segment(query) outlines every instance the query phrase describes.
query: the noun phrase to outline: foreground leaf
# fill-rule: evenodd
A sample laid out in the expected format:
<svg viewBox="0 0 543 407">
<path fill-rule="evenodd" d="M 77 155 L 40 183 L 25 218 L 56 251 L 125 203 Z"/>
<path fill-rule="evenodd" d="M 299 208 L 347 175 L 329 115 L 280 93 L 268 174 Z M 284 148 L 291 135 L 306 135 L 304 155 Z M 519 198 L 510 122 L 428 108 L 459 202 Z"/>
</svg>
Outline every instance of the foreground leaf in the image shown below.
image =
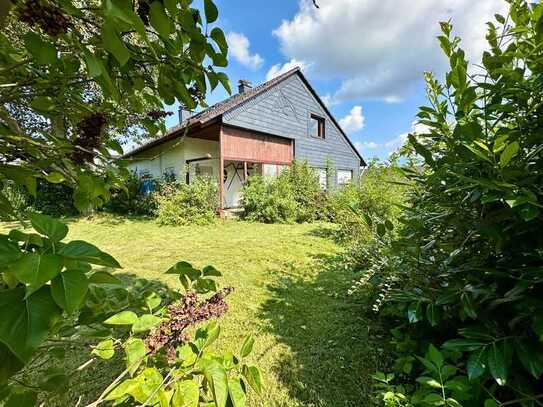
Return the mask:
<svg viewBox="0 0 543 407">
<path fill-rule="evenodd" d="M 23 283 L 28 285 L 26 288 L 26 296 L 29 296 L 58 275 L 62 269 L 62 258 L 57 255 L 50 254 L 24 253 L 22 257 L 10 266 L 10 271 L 12 271 L 18 280 Z"/>
<path fill-rule="evenodd" d="M 252 366 L 244 365 L 242 373 L 244 377 L 253 390 L 260 395 L 263 389 L 263 384 L 261 375 L 260 371 L 257 366 Z"/>
<path fill-rule="evenodd" d="M 55 303 L 51 295 L 49 287 L 43 287 L 32 295 L 25 299 L 25 291 L 23 287 L 18 287 L 14 289 L 2 291 L 0 297 L 0 316 L 0 342 L 4 343 L 21 361 L 28 362 L 39 346 L 47 339 L 50 327 L 60 316 L 61 312 L 59 307 Z"/>
<path fill-rule="evenodd" d="M 79 270 L 70 270 L 59 274 L 52 282 L 51 287 L 51 292 L 56 303 L 69 314 L 71 314 L 81 306 L 88 290 L 89 282 L 85 274 Z"/>
<path fill-rule="evenodd" d="M 199 387 L 197 383 L 192 380 L 184 380 L 176 383 L 175 390 L 172 400 L 172 407 L 198 407 L 199 397 Z"/>
<path fill-rule="evenodd" d="M 34 213 L 30 215 L 31 223 L 34 229 L 39 233 L 47 236 L 52 240 L 56 242 L 60 241 L 65 238 L 68 232 L 68 227 L 63 223 L 49 216 L 41 214 Z"/>
<path fill-rule="evenodd" d="M 73 259 L 87 262 L 93 264 L 116 268 L 121 268 L 120 264 L 110 255 L 100 250 L 95 246 L 85 241 L 76 240 L 70 242 L 63 247 L 59 252 L 60 255 Z"/>
</svg>

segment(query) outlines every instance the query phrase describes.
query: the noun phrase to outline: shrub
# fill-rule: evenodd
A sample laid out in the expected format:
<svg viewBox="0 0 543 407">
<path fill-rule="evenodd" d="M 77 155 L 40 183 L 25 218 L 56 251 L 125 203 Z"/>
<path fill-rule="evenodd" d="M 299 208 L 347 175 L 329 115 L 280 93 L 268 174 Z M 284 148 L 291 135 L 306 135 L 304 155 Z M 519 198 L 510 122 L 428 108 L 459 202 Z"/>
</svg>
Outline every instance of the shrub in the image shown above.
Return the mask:
<svg viewBox="0 0 543 407">
<path fill-rule="evenodd" d="M 336 231 L 336 238 L 347 247 L 346 256 L 353 267 L 359 268 L 368 266 L 367 251 L 372 251 L 376 239 L 384 239 L 388 238 L 383 231 L 387 229 L 392 230 L 397 223 L 397 219 L 400 212 L 400 206 L 404 203 L 407 187 L 404 183 L 404 176 L 401 169 L 393 162 L 386 165 L 373 161 L 363 173 L 358 183 L 354 183 L 343 186 L 331 195 L 329 204 L 331 220 L 339 225 Z"/>
<path fill-rule="evenodd" d="M 179 183 L 165 184 L 157 195 L 157 219 L 160 224 L 168 225 L 207 224 L 213 222 L 216 218 L 219 207 L 218 188 L 216 180 L 210 177 L 196 177 L 191 184 Z"/>
<path fill-rule="evenodd" d="M 242 206 L 244 207 L 246 219 L 268 223 L 312 222 L 316 220 L 328 218 L 327 203 L 327 194 L 321 190 L 317 174 L 306 162 L 299 162 L 295 161 L 276 178 L 264 178 L 260 176 L 251 176 L 242 191 Z"/>
<path fill-rule="evenodd" d="M 12 220 L 16 217 L 22 217 L 25 211 L 29 208 L 32 203 L 32 198 L 25 187 L 19 184 L 17 184 L 11 181 L 6 181 L 3 186 L 2 193 L 3 195 L 11 205 L 13 209 L 13 216 L 6 216 L 6 219 Z"/>
<path fill-rule="evenodd" d="M 152 183 L 156 190 L 159 186 L 158 182 L 153 179 L 142 179 L 136 172 L 131 172 L 127 178 L 125 183 L 124 188 L 119 188 L 111 191 L 111 198 L 104 206 L 104 210 L 114 213 L 124 215 L 138 215 L 151 216 L 155 215 L 157 208 L 156 194 L 145 191 L 143 187 L 145 182 Z"/>
<path fill-rule="evenodd" d="M 513 1 L 508 19 L 496 14 L 497 23 L 490 23 L 487 36 L 490 46 L 482 61 L 483 76 L 471 76 L 458 38 L 452 38 L 450 23 L 442 23 L 441 45 L 450 61 L 450 69 L 445 84 L 438 83 L 430 74 L 426 75 L 429 105 L 421 108 L 418 116 L 427 129 L 423 134 L 410 135 L 407 151 L 414 151 L 424 160 L 424 171 L 409 173 L 409 180 L 418 186 L 410 194 L 398 233 L 374 252 L 374 263 L 383 265 L 373 270 L 384 302 L 383 311 L 405 321 L 398 327 L 396 372 L 411 403 L 415 405 L 472 406 L 541 405 L 543 366 L 543 301 L 542 257 L 543 203 L 543 145 L 541 135 L 543 124 L 543 74 L 541 36 L 543 4 Z"/>
<path fill-rule="evenodd" d="M 297 205 L 290 185 L 285 178 L 279 179 L 271 179 L 256 175 L 249 178 L 242 191 L 242 202 L 245 212 L 245 218 L 248 220 L 266 223 L 293 223 L 296 219 Z"/>
<path fill-rule="evenodd" d="M 33 209 L 40 212 L 54 217 L 69 216 L 75 216 L 79 214 L 79 212 L 74 204 L 73 197 L 74 189 L 64 184 L 55 184 L 40 180 L 38 181 L 36 197 L 33 201 L 32 205 Z"/>
</svg>

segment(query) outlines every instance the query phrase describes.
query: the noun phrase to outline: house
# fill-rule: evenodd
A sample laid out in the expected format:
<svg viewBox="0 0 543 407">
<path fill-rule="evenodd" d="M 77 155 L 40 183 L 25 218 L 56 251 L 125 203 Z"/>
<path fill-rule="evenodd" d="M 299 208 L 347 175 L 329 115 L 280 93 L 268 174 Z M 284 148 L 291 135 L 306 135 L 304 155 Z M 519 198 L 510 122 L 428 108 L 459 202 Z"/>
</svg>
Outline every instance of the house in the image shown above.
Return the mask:
<svg viewBox="0 0 543 407">
<path fill-rule="evenodd" d="M 217 177 L 219 181 L 221 209 L 239 206 L 241 188 L 249 175 L 256 174 L 275 176 L 294 160 L 305 160 L 318 172 L 323 188 L 333 188 L 357 178 L 365 162 L 352 143 L 311 86 L 298 67 L 255 87 L 251 87 L 247 81 L 239 81 L 239 93 L 202 111 L 191 116 L 185 110 L 180 110 L 180 124 L 172 128 L 164 135 L 143 145 L 124 155 L 124 159 L 129 160 L 129 168 L 141 174 L 147 174 L 154 177 L 170 176 L 190 182 L 195 175 L 206 175 Z M 327 177 L 326 168 L 331 164 L 335 170 L 335 178 Z"/>
</svg>

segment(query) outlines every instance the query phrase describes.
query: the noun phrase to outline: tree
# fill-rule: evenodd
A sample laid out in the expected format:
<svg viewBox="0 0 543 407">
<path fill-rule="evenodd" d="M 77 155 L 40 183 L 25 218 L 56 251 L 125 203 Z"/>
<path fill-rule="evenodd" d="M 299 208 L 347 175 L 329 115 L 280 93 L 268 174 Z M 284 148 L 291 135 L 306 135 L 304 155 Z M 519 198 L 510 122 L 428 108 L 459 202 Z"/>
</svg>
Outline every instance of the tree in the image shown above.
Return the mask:
<svg viewBox="0 0 543 407">
<path fill-rule="evenodd" d="M 204 95 L 220 83 L 230 93 L 227 75 L 215 69 L 227 66 L 227 45 L 223 31 L 212 24 L 218 20 L 218 11 L 212 0 L 203 0 L 203 13 L 188 0 L 21 0 L 14 4 L 2 2 L 0 44 L 0 182 L 24 186 L 30 194 L 35 194 L 37 181 L 66 184 L 74 188 L 74 203 L 79 210 L 86 211 L 101 205 L 109 198 L 110 188 L 120 185 L 126 173 L 122 161 L 115 160 L 114 153 L 122 153 L 120 142 L 128 136 L 154 135 L 165 130 L 163 104 L 173 104 L 176 100 L 190 110 L 205 105 Z M 237 406 L 244 406 L 246 389 L 241 377 L 257 391 L 261 391 L 260 373 L 255 366 L 240 365 L 239 361 L 251 351 L 253 340 L 248 338 L 239 358 L 214 354 L 205 350 L 218 336 L 220 328 L 214 323 L 198 330 L 193 342 L 182 332 L 184 328 L 223 314 L 227 309 L 224 298 L 231 290 L 219 290 L 212 278 L 221 274 L 211 266 L 198 271 L 182 261 L 167 272 L 178 275 L 186 290 L 184 295 L 167 290 L 162 297 L 155 292 L 139 292 L 133 297 L 110 271 L 121 266 L 116 260 L 93 245 L 83 241 L 64 242 L 69 227 L 55 219 L 35 213 L 25 213 L 22 220 L 29 220 L 35 232 L 26 233 L 16 230 L 0 235 L 0 400 L 8 398 L 7 404 L 34 405 L 38 391 L 61 389 L 69 378 L 69 372 L 50 372 L 32 384 L 25 369 L 33 370 L 36 361 L 59 353 L 58 342 L 88 339 L 88 333 L 104 339 L 92 351 L 97 358 L 109 359 L 118 347 L 125 352 L 128 367 L 103 393 L 94 406 L 106 399 L 148 405 L 194 405 L 200 399 L 223 407 L 227 401 Z M 0 191 L 0 219 L 14 215 L 11 201 Z M 139 316 L 131 311 L 142 298 L 149 312 Z M 131 328 L 114 341 L 117 325 Z M 199 303 L 197 293 L 215 293 L 210 299 Z M 169 325 L 177 317 L 183 324 Z M 189 350 L 198 348 L 197 354 L 188 355 Z M 176 345 L 185 345 L 177 355 Z"/>
<path fill-rule="evenodd" d="M 25 185 L 31 194 L 35 194 L 36 178 L 44 178 L 51 182 L 67 182 L 75 187 L 74 199 L 77 207 L 83 210 L 101 205 L 108 197 L 108 189 L 117 183 L 122 171 L 122 163 L 112 161 L 113 152 L 122 153 L 119 141 L 126 135 L 156 134 L 164 128 L 163 102 L 173 104 L 176 100 L 189 109 L 205 105 L 204 95 L 220 83 L 230 92 L 228 77 L 214 69 L 227 66 L 227 44 L 221 28 L 210 26 L 218 19 L 218 11 L 211 0 L 204 1 L 204 15 L 188 1 L 142 1 L 114 0 L 78 2 L 67 0 L 58 2 L 43 0 L 26 0 L 12 7 L 0 36 L 0 112 L 2 144 L 0 148 L 0 178 Z M 12 210 L 6 198 L 0 194 L 0 215 Z"/>
<path fill-rule="evenodd" d="M 378 274 L 387 281 L 383 297 L 388 299 L 386 308 L 405 320 L 394 332 L 399 355 L 395 366 L 399 374 L 412 373 L 407 387 L 412 405 L 477 406 L 540 405 L 542 397 L 543 354 L 541 344 L 543 336 L 542 263 L 543 147 L 541 132 L 543 125 L 543 4 L 518 0 L 511 0 L 509 16 L 496 15 L 494 21 L 488 23 L 488 50 L 483 54 L 481 66 L 470 67 L 449 22 L 441 22 L 442 35 L 437 38 L 451 65 L 443 83 L 426 73 L 428 105 L 421 107 L 417 117 L 428 129 L 423 133 L 409 136 L 409 148 L 418 154 L 421 166 L 405 173 L 415 187 L 403 212 L 399 236 L 374 257 L 390 269 Z"/>
</svg>

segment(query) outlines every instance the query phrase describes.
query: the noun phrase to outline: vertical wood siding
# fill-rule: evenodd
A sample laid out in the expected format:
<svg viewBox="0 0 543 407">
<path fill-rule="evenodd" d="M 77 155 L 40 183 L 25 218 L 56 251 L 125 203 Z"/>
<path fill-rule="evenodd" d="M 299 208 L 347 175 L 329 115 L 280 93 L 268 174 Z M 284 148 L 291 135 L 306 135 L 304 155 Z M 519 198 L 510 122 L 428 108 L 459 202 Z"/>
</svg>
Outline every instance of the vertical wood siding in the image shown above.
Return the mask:
<svg viewBox="0 0 543 407">
<path fill-rule="evenodd" d="M 284 164 L 290 164 L 293 159 L 293 155 L 292 140 L 258 133 L 226 126 L 223 126 L 222 133 L 224 159 L 229 160 Z"/>
</svg>

